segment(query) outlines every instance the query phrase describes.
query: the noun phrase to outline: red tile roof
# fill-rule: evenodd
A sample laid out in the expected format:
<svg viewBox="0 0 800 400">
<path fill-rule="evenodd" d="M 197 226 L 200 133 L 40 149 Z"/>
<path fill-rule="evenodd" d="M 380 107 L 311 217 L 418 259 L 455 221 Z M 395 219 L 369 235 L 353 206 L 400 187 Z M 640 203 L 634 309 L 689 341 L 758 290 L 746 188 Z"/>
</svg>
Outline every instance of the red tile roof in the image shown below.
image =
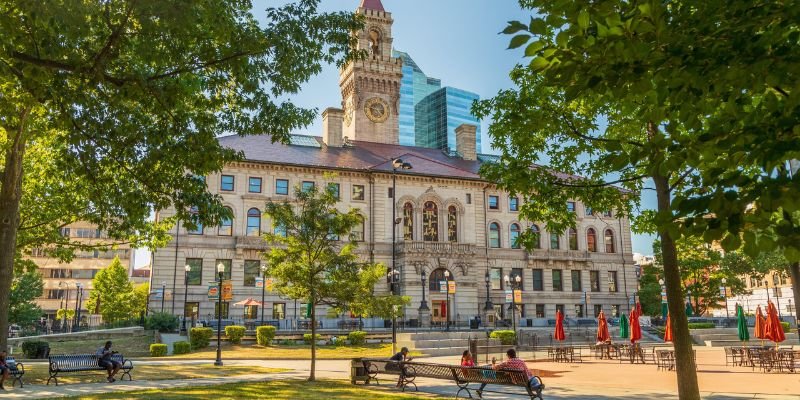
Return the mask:
<svg viewBox="0 0 800 400">
<path fill-rule="evenodd" d="M 362 0 L 360 5 L 359 7 L 367 9 L 375 10 L 380 11 L 385 11 L 383 6 L 381 2 L 381 0 Z"/>
</svg>

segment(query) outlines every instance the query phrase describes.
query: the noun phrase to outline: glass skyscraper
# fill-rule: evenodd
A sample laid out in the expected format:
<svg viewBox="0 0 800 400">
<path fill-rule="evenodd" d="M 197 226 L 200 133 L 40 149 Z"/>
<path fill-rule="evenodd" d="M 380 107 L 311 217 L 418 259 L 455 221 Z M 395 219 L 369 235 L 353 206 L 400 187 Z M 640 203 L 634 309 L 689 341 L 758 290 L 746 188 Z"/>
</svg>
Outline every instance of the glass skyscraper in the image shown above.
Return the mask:
<svg viewBox="0 0 800 400">
<path fill-rule="evenodd" d="M 442 87 L 439 79 L 428 77 L 407 53 L 395 50 L 393 55 L 403 60 L 403 76 L 401 82 L 399 108 L 399 128 L 401 145 L 417 146 L 441 149 L 450 152 L 456 149 L 455 129 L 460 125 L 466 123 L 477 125 L 476 140 L 476 150 L 481 153 L 481 134 L 479 122 L 470 112 L 472 102 L 479 99 L 478 94 L 451 87 Z"/>
</svg>

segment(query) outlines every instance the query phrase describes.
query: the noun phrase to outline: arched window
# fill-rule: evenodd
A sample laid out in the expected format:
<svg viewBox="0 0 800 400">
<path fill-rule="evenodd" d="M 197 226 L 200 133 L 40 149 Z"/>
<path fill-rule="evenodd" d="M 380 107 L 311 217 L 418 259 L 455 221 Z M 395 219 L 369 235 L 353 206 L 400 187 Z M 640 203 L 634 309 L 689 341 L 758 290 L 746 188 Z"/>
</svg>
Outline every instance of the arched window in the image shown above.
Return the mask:
<svg viewBox="0 0 800 400">
<path fill-rule="evenodd" d="M 597 252 L 597 242 L 596 233 L 594 229 L 590 227 L 587 231 L 587 247 L 588 251 L 593 252 Z"/>
<path fill-rule="evenodd" d="M 532 225 L 530 229 L 532 235 L 533 245 L 535 249 L 540 249 L 541 247 L 541 233 L 539 227 L 536 225 Z"/>
<path fill-rule="evenodd" d="M 514 223 L 510 225 L 510 232 L 509 241 L 512 249 L 519 249 L 520 247 L 520 243 L 518 243 L 518 239 L 520 234 L 520 228 L 518 224 Z"/>
<path fill-rule="evenodd" d="M 572 250 L 578 250 L 578 237 L 577 230 L 574 228 L 570 228 L 568 231 L 568 239 L 569 249 Z"/>
<path fill-rule="evenodd" d="M 430 293 L 438 292 L 444 289 L 441 284 L 442 281 L 454 280 L 454 276 L 451 272 L 447 277 L 445 273 L 446 269 L 442 268 L 439 268 L 433 271 L 432 271 L 429 277 L 429 287 Z"/>
<path fill-rule="evenodd" d="M 613 232 L 610 228 L 605 231 L 605 243 L 606 253 L 615 253 L 614 236 Z"/>
<path fill-rule="evenodd" d="M 498 223 L 492 222 L 489 226 L 489 246 L 492 248 L 500 248 L 500 228 Z"/>
<path fill-rule="evenodd" d="M 403 205 L 403 236 L 404 240 L 413 240 L 413 207 L 412 203 L 408 202 Z"/>
<path fill-rule="evenodd" d="M 222 219 L 218 228 L 218 235 L 223 236 L 232 236 L 232 229 L 233 223 L 232 219 L 228 218 L 229 219 Z M 230 211 L 232 216 L 232 211 L 230 208 L 226 207 L 228 211 Z"/>
<path fill-rule="evenodd" d="M 560 239 L 558 234 L 556 233 L 551 233 L 550 236 L 550 248 L 556 250 L 560 249 Z"/>
<path fill-rule="evenodd" d="M 438 209 L 435 203 L 431 201 L 429 201 L 424 204 L 423 213 L 423 241 L 439 241 L 438 230 Z"/>
<path fill-rule="evenodd" d="M 458 242 L 457 210 L 456 206 L 452 205 L 448 209 L 448 218 L 447 227 L 448 241 L 453 242 Z"/>
<path fill-rule="evenodd" d="M 247 223 L 246 236 L 259 236 L 261 233 L 261 213 L 259 209 L 255 208 L 250 208 L 247 213 Z"/>
</svg>

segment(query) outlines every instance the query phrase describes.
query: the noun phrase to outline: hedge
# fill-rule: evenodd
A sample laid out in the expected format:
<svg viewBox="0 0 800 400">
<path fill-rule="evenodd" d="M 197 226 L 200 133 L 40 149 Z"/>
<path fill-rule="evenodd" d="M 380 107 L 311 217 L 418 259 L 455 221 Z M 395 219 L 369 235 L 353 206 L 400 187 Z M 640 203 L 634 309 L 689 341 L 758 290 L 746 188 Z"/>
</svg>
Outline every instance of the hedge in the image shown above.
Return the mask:
<svg viewBox="0 0 800 400">
<path fill-rule="evenodd" d="M 715 324 L 710 322 L 704 322 L 700 323 L 689 323 L 688 326 L 689 329 L 711 329 L 715 328 Z"/>
<path fill-rule="evenodd" d="M 26 358 L 30 359 L 34 359 L 38 357 L 41 353 L 40 349 L 44 349 L 50 345 L 44 341 L 27 341 L 22 344 L 22 350 Z"/>
<path fill-rule="evenodd" d="M 151 357 L 162 357 L 167 355 L 168 351 L 168 345 L 159 343 L 155 343 L 150 345 L 150 353 Z"/>
<path fill-rule="evenodd" d="M 490 333 L 490 338 L 500 339 L 501 343 L 504 345 L 513 345 L 515 341 L 515 332 L 511 330 L 497 330 Z"/>
<path fill-rule="evenodd" d="M 246 329 L 244 326 L 231 325 L 225 327 L 225 333 L 229 341 L 233 344 L 240 344 L 242 339 L 245 335 Z"/>
<path fill-rule="evenodd" d="M 168 333 L 178 331 L 179 321 L 178 317 L 172 314 L 164 312 L 158 312 L 147 317 L 145 324 L 145 328 L 149 330 L 156 330 L 162 333 Z"/>
<path fill-rule="evenodd" d="M 312 334 L 308 333 L 303 335 L 303 342 L 306 344 L 311 344 L 312 338 Z M 315 334 L 315 338 L 314 336 L 315 341 L 321 340 L 321 335 L 319 334 Z"/>
<path fill-rule="evenodd" d="M 207 347 L 214 332 L 212 328 L 208 327 L 195 327 L 190 330 L 190 341 L 192 349 L 201 349 Z"/>
<path fill-rule="evenodd" d="M 790 323 L 788 322 L 781 322 L 782 328 L 783 328 L 783 332 L 787 333 L 790 332 Z"/>
<path fill-rule="evenodd" d="M 191 346 L 189 342 L 185 341 L 178 341 L 174 343 L 173 344 L 173 354 L 177 355 L 180 354 L 186 354 L 190 353 L 191 349 Z"/>
<path fill-rule="evenodd" d="M 260 326 L 256 328 L 257 343 L 262 346 L 269 346 L 273 340 L 275 336 L 276 332 L 276 327 L 269 325 L 267 326 Z"/>
<path fill-rule="evenodd" d="M 362 345 L 366 343 L 366 340 L 367 332 L 363 331 L 353 331 L 349 333 L 348 334 L 348 339 L 351 345 Z"/>
</svg>

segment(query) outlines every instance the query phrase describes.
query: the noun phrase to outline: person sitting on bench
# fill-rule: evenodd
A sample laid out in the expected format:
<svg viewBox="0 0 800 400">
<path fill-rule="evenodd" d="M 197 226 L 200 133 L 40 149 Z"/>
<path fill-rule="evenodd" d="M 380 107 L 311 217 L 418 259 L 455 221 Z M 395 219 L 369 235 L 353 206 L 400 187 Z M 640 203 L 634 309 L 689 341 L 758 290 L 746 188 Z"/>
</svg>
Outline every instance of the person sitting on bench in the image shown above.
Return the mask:
<svg viewBox="0 0 800 400">
<path fill-rule="evenodd" d="M 496 360 L 492 358 L 492 368 L 495 370 L 517 370 L 524 371 L 528 380 L 528 384 L 532 389 L 536 390 L 541 384 L 528 368 L 525 362 L 517 357 L 516 351 L 513 349 L 509 349 L 506 353 L 508 360 L 500 364 L 496 364 Z M 483 382 L 476 392 L 479 398 L 482 398 L 482 393 L 487 384 Z"/>
<path fill-rule="evenodd" d="M 409 349 L 406 347 L 402 347 L 400 352 L 393 355 L 389 360 L 397 362 L 387 364 L 387 370 L 400 370 L 400 376 L 397 383 L 396 387 L 401 387 L 403 381 L 405 377 L 405 368 L 402 368 L 402 363 L 407 362 L 412 360 L 412 358 L 408 358 Z"/>
<path fill-rule="evenodd" d="M 5 390 L 4 386 L 4 382 L 8 377 L 10 373 L 10 368 L 6 362 L 7 352 L 0 352 L 0 390 Z"/>
<path fill-rule="evenodd" d="M 111 350 L 112 342 L 107 340 L 104 347 L 99 348 L 96 353 L 98 357 L 98 365 L 103 368 L 107 369 L 108 373 L 108 377 L 107 379 L 109 383 L 115 382 L 114 375 L 122 368 L 122 364 L 119 362 L 111 359 L 112 355 L 118 353 Z"/>
</svg>

